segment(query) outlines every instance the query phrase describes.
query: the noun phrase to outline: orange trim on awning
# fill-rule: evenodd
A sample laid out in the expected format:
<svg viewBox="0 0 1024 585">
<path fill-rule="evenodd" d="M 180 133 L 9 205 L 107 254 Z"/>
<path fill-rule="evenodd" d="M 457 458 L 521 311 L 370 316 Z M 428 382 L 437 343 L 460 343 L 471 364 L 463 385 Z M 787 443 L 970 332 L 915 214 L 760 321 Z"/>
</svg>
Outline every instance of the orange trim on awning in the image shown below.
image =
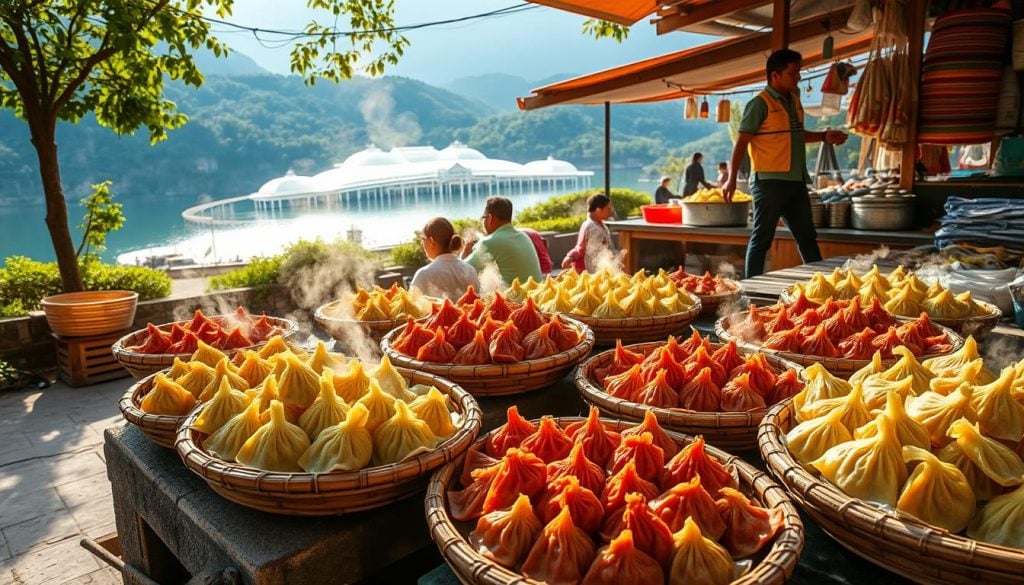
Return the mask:
<svg viewBox="0 0 1024 585">
<path fill-rule="evenodd" d="M 532 3 L 543 5 L 578 14 L 629 26 L 658 10 L 660 4 L 659 0 L 527 0 Z"/>
</svg>

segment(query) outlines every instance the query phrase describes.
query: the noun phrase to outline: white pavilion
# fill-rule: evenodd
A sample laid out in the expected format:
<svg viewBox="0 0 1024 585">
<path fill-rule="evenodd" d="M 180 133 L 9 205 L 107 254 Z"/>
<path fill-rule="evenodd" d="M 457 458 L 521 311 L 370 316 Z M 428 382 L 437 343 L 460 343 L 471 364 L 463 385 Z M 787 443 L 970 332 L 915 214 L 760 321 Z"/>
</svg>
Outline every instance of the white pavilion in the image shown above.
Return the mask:
<svg viewBox="0 0 1024 585">
<path fill-rule="evenodd" d="M 387 151 L 371 146 L 350 156 L 343 162 L 314 176 L 299 176 L 291 173 L 268 182 L 248 197 L 253 201 L 257 211 L 275 212 L 292 206 L 313 207 L 355 204 L 396 199 L 418 201 L 424 197 L 434 201 L 497 194 L 506 195 L 586 189 L 590 187 L 593 171 L 579 171 L 572 163 L 551 158 L 521 164 L 509 161 L 489 158 L 479 151 L 457 141 L 442 150 L 429 146 L 397 147 Z"/>
</svg>

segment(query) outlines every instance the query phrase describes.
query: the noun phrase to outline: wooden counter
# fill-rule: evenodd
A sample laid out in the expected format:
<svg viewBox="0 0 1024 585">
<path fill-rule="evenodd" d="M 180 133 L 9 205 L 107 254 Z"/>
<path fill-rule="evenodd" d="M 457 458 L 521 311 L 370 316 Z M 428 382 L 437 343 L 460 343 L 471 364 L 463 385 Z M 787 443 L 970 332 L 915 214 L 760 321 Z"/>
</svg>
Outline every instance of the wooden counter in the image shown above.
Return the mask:
<svg viewBox="0 0 1024 585">
<path fill-rule="evenodd" d="M 639 218 L 620 221 L 611 221 L 606 224 L 618 234 L 620 248 L 628 252 L 626 258 L 627 269 L 632 273 L 640 268 L 640 241 L 666 241 L 680 244 L 682 256 L 678 264 L 685 264 L 686 243 L 722 244 L 746 247 L 749 240 L 751 227 L 693 227 L 680 224 L 665 224 L 649 223 Z M 896 249 L 904 249 L 933 244 L 933 234 L 926 231 L 866 231 L 850 229 L 817 228 L 819 248 L 823 257 L 852 256 L 868 253 L 883 245 Z M 785 269 L 803 264 L 791 232 L 787 228 L 779 226 L 767 258 L 771 270 Z"/>
</svg>

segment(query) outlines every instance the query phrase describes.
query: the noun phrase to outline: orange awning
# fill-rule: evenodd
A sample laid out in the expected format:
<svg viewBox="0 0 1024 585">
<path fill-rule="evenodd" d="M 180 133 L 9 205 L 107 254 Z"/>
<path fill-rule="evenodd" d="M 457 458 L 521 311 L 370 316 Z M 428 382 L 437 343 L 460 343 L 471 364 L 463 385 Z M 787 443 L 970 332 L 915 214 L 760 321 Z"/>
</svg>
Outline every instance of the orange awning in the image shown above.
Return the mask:
<svg viewBox="0 0 1024 585">
<path fill-rule="evenodd" d="M 659 0 L 527 0 L 532 3 L 543 5 L 570 12 L 629 26 L 658 10 L 660 4 Z"/>
<path fill-rule="evenodd" d="M 557 83 L 533 90 L 531 96 L 518 99 L 520 109 L 528 110 L 563 104 L 639 103 L 675 99 L 696 93 L 721 91 L 763 82 L 765 60 L 771 50 L 771 33 L 767 31 L 722 40 L 705 45 L 651 58 Z M 794 22 L 790 31 L 790 47 L 804 55 L 804 66 L 809 67 L 826 61 L 821 55 L 822 42 L 828 33 L 823 21 L 845 22 L 852 8 L 846 8 Z M 848 58 L 865 52 L 870 48 L 871 32 L 845 34 L 839 31 L 833 31 L 834 43 L 833 59 Z"/>
</svg>

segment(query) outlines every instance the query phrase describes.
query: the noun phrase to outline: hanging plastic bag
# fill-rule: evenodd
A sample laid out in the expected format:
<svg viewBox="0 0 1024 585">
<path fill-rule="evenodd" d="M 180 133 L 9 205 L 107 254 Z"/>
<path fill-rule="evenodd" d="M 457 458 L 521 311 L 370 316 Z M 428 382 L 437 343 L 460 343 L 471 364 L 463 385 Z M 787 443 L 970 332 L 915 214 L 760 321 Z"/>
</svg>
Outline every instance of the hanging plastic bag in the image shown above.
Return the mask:
<svg viewBox="0 0 1024 585">
<path fill-rule="evenodd" d="M 852 11 L 847 23 L 847 28 L 853 32 L 859 32 L 864 30 L 872 25 L 872 13 L 870 0 L 856 0 Z"/>
<path fill-rule="evenodd" d="M 847 63 L 837 62 L 831 66 L 823 84 L 821 89 L 822 93 L 826 93 L 838 95 L 846 95 L 849 90 L 849 80 L 857 70 L 855 66 Z"/>
</svg>

